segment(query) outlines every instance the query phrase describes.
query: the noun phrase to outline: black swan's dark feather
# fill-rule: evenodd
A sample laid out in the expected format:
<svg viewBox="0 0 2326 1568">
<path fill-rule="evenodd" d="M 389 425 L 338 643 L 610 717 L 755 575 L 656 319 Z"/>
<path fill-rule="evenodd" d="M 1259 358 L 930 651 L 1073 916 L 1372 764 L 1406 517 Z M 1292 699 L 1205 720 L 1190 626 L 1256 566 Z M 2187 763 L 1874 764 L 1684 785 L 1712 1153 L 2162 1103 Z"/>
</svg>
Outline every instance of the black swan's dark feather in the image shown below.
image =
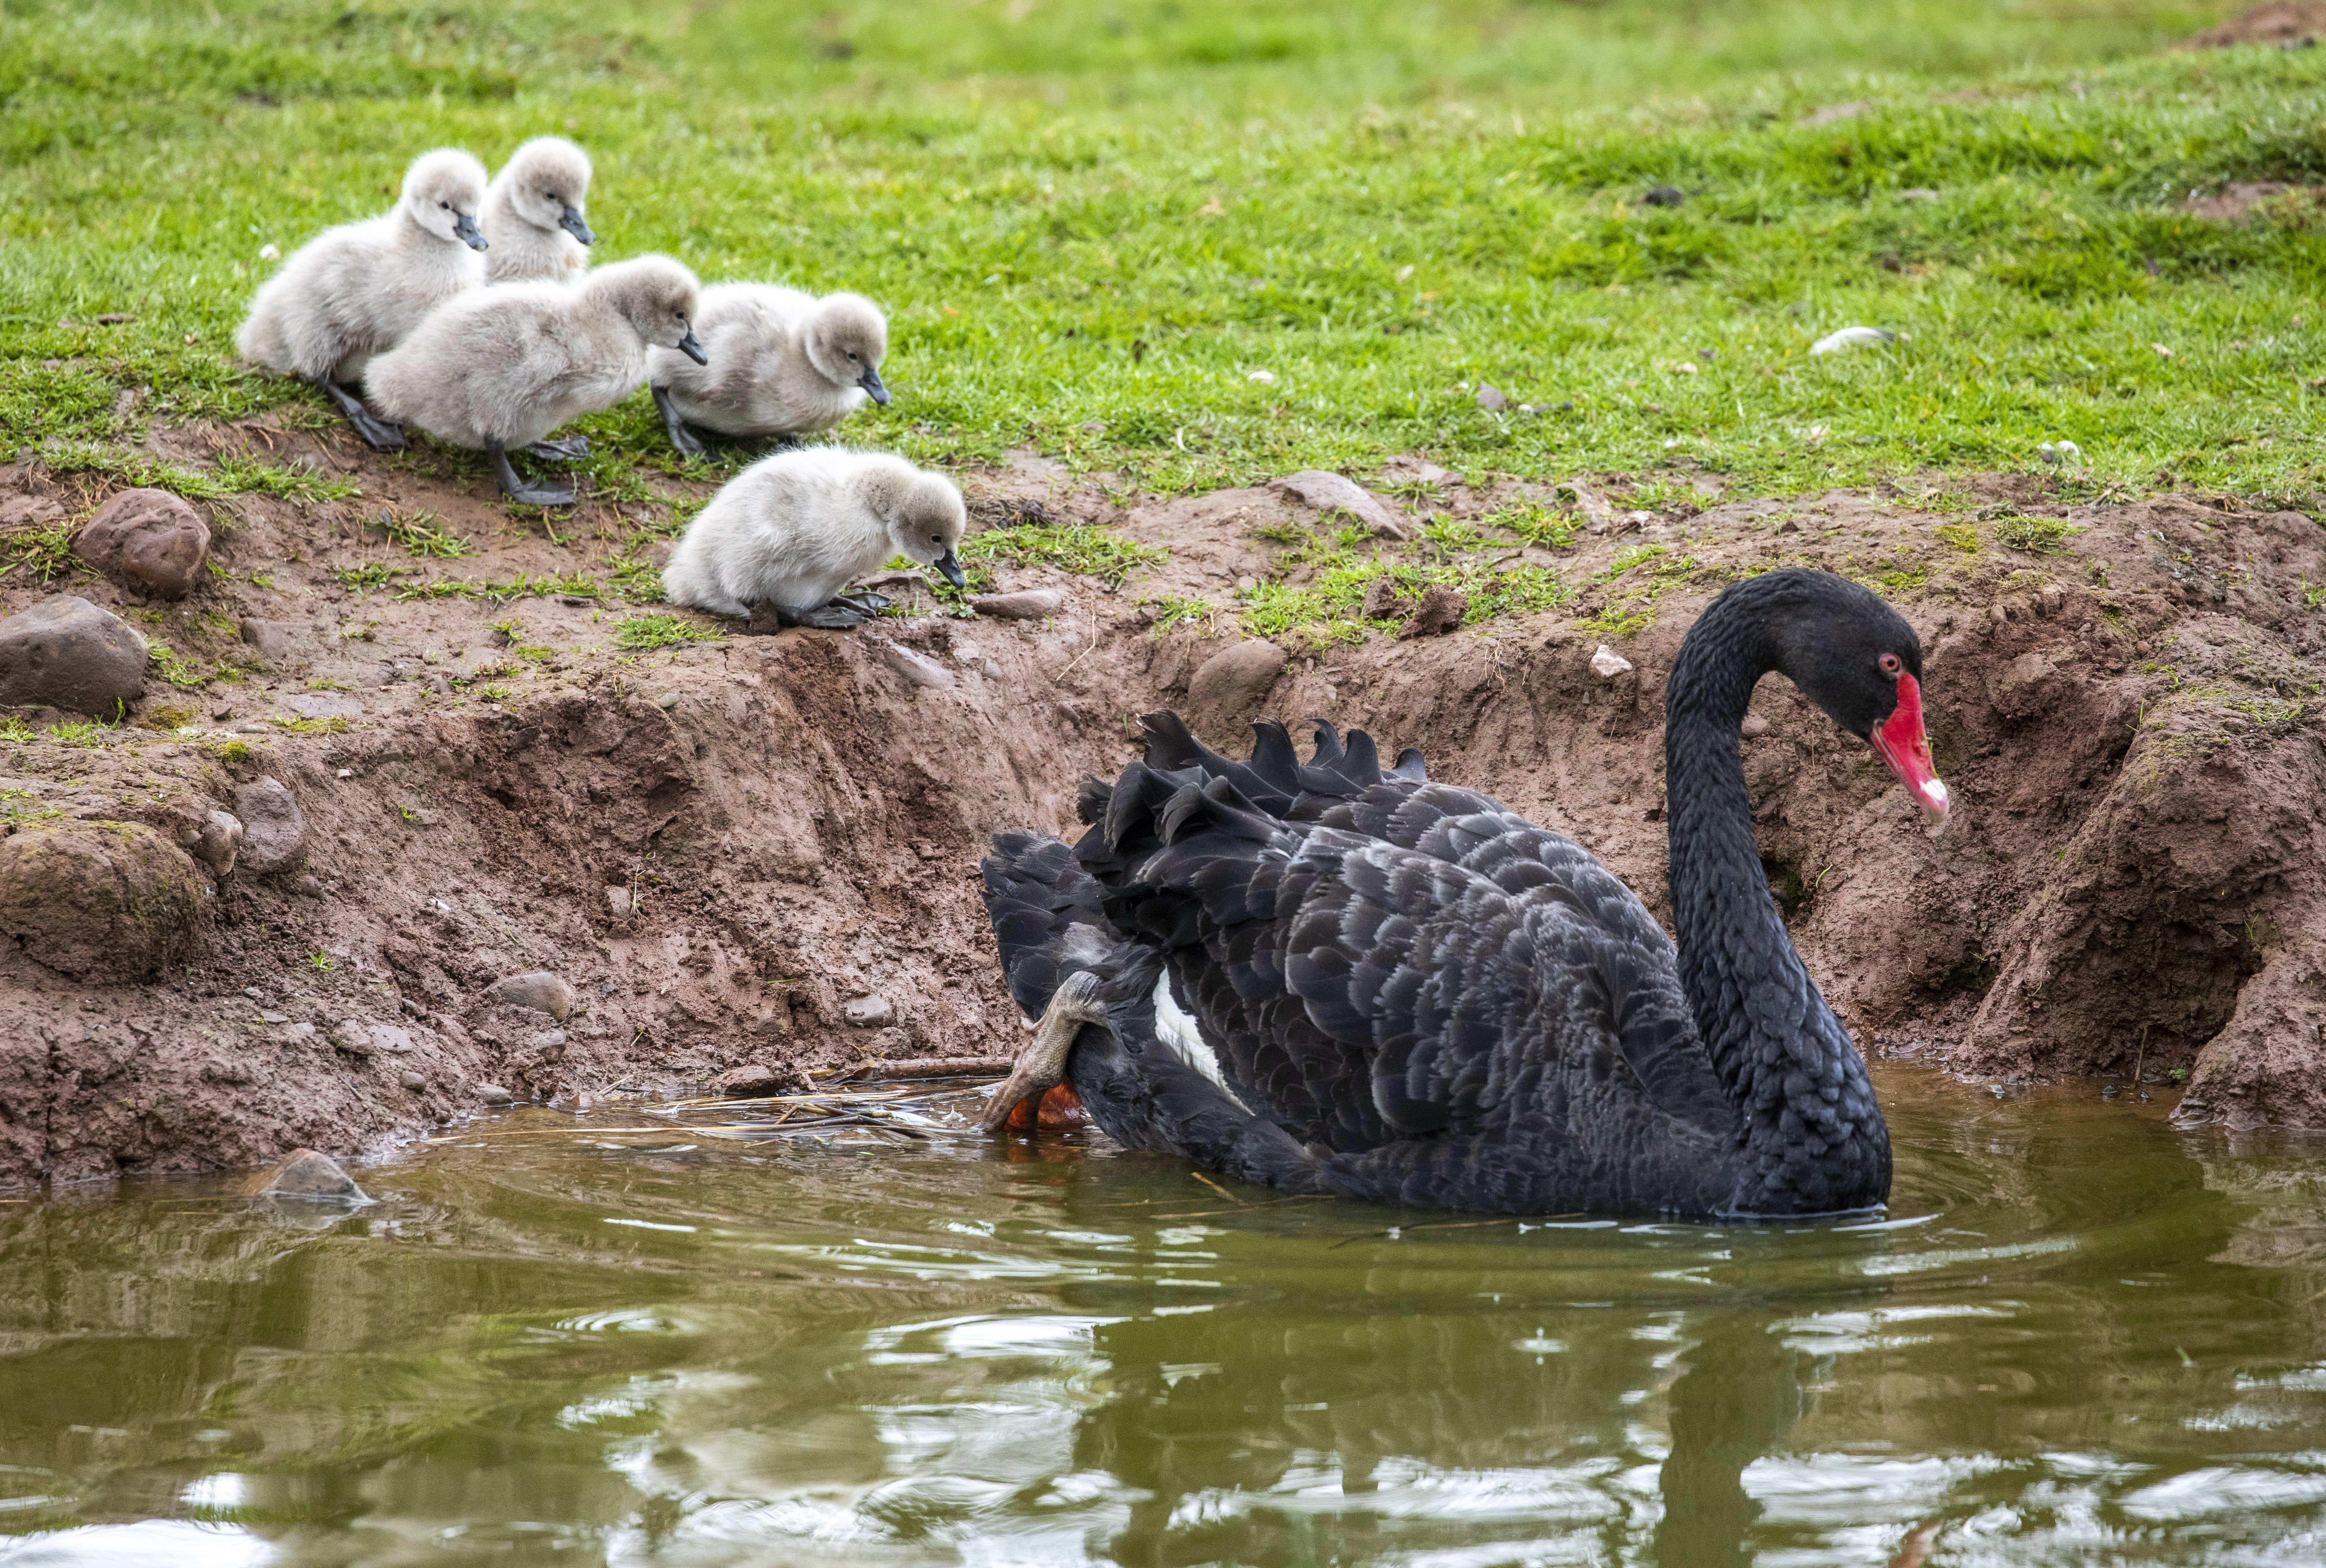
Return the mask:
<svg viewBox="0 0 2326 1568">
<path fill-rule="evenodd" d="M 1624 885 L 1574 840 L 1524 821 L 1485 794 L 1430 780 L 1412 750 L 1385 775 L 1371 738 L 1321 723 L 1306 763 L 1279 726 L 1262 723 L 1249 762 L 1219 756 L 1168 713 L 1148 719 L 1149 750 L 1112 786 L 1086 783 L 1079 805 L 1089 829 L 1073 849 L 1047 835 L 1004 834 L 985 863 L 986 898 L 1013 995 L 1031 1015 L 1075 968 L 1102 973 L 1111 1027 L 1084 1029 L 1068 1071 L 1100 1127 L 1120 1140 L 1289 1188 L 1414 1203 L 1519 1211 L 1581 1208 L 1707 1213 L 1811 1213 L 1869 1207 L 1887 1193 L 1888 1142 L 1853 1048 L 1794 957 L 1760 876 L 1734 733 L 1760 669 L 1782 666 L 1810 691 L 1798 657 L 1769 651 L 1764 623 L 1802 611 L 1896 618 L 1869 593 L 1818 573 L 1773 573 L 1728 595 L 1691 635 L 1669 691 L 1673 858 L 1684 956 Z"/>
</svg>

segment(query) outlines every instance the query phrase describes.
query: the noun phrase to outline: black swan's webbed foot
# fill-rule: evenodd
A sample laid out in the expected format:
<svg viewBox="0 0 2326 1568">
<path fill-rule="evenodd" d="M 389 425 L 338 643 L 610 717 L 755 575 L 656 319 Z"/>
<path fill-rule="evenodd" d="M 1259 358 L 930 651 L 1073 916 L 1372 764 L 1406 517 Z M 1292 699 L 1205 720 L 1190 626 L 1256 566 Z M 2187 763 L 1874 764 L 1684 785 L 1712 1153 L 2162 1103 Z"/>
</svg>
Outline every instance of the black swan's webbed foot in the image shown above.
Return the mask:
<svg viewBox="0 0 2326 1568">
<path fill-rule="evenodd" d="M 351 390 L 334 382 L 326 375 L 318 378 L 316 383 L 360 437 L 376 450 L 393 452 L 409 450 L 409 441 L 401 425 L 373 413 Z"/>
<path fill-rule="evenodd" d="M 576 435 L 572 437 L 535 441 L 523 449 L 528 455 L 544 461 L 568 463 L 588 457 L 591 449 L 587 435 Z"/>
<path fill-rule="evenodd" d="M 499 441 L 488 441 L 487 450 L 504 493 L 508 499 L 521 504 L 537 506 L 562 506 L 572 504 L 577 497 L 572 485 L 555 486 L 528 483 L 519 478 L 510 462 L 507 450 Z"/>
<path fill-rule="evenodd" d="M 836 606 L 858 610 L 868 617 L 878 616 L 891 607 L 892 601 L 889 597 L 870 589 L 858 589 L 853 591 L 837 594 L 826 608 Z"/>
<path fill-rule="evenodd" d="M 1080 970 L 1064 979 L 1054 994 L 1036 1032 L 1019 1054 L 1010 1075 L 990 1101 L 980 1125 L 987 1133 L 1000 1129 L 1019 1103 L 1040 1096 L 1065 1081 L 1068 1054 L 1080 1028 L 1086 1024 L 1105 1024 L 1108 1011 L 1098 998 L 1099 977 L 1093 970 Z"/>
<path fill-rule="evenodd" d="M 675 449 L 686 457 L 701 456 L 707 449 L 689 428 L 675 406 L 665 387 L 654 385 L 651 388 L 652 396 L 664 422 L 665 431 Z"/>
</svg>

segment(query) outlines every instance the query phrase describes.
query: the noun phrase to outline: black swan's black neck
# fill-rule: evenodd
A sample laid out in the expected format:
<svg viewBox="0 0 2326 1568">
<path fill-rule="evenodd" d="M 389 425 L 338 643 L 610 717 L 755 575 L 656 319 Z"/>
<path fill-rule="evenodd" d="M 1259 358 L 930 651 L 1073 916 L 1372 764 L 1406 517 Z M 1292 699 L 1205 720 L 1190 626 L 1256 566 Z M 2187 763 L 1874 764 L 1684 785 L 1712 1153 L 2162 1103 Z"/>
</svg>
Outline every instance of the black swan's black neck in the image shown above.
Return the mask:
<svg viewBox="0 0 2326 1568">
<path fill-rule="evenodd" d="M 1691 629 L 1667 687 L 1666 782 L 1671 888 L 1681 981 L 1715 1070 L 1738 1115 L 1742 1149 L 1735 1206 L 1740 1212 L 1810 1213 L 1863 1208 L 1882 1202 L 1890 1180 L 1887 1135 L 1854 1044 L 1821 997 L 1790 940 L 1761 864 L 1740 753 L 1740 729 L 1760 676 L 1782 668 L 1769 612 L 1750 583 L 1717 599 Z"/>
</svg>

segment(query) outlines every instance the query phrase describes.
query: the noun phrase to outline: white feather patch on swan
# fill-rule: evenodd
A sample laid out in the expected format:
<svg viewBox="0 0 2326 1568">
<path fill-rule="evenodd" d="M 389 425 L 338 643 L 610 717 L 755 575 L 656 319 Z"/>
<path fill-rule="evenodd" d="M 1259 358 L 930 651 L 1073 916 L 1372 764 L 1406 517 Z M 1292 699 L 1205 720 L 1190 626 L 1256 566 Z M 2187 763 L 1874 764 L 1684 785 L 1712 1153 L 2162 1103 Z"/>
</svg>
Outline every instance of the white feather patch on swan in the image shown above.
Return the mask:
<svg viewBox="0 0 2326 1568">
<path fill-rule="evenodd" d="M 1197 1022 L 1175 1001 L 1168 970 L 1159 976 L 1153 994 L 1157 1038 L 1172 1049 L 1186 1064 L 1233 1094 L 1222 1073 L 1216 1054 L 1203 1038 Z"/>
</svg>

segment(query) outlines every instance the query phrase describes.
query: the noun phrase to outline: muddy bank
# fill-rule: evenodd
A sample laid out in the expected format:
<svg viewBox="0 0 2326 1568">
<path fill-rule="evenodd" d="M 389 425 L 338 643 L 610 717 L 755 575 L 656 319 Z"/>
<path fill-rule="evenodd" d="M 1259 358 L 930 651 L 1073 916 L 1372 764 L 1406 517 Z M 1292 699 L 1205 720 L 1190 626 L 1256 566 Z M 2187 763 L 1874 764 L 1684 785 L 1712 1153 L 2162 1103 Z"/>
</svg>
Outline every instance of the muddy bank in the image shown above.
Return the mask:
<svg viewBox="0 0 2326 1568">
<path fill-rule="evenodd" d="M 153 675 L 126 729 L 0 742 L 0 795 L 15 855 L 82 835 L 107 876 L 132 841 L 187 901 L 153 914 L 18 919 L 0 948 L 0 1183 L 254 1164 L 298 1146 L 358 1152 L 509 1096 L 564 1103 L 711 1084 L 721 1073 L 1009 1051 L 1023 1027 L 998 981 L 976 893 L 976 857 L 999 827 L 1069 827 L 1075 780 L 1128 760 L 1136 712 L 1177 704 L 1223 744 L 1252 716 L 1324 716 L 1428 751 L 1433 774 L 1484 787 L 1592 846 L 1661 910 L 1664 890 L 1661 690 L 1688 621 L 1726 580 L 1773 563 L 1819 564 L 1882 583 L 1924 636 L 1932 737 L 1958 808 L 1933 837 L 1868 752 L 1779 685 L 1763 685 L 1745 748 L 1765 862 L 1809 964 L 1864 1043 L 1997 1081 L 2134 1072 L 2191 1118 L 2326 1125 L 2321 1075 L 2320 627 L 2309 585 L 2326 581 L 2326 533 L 2307 518 L 2174 498 L 2114 506 L 2069 506 L 2024 478 L 1922 498 L 1874 493 L 1724 505 L 1714 488 L 1534 493 L 1585 524 L 1572 543 L 1507 552 L 1564 584 L 1565 603 L 1437 635 L 1315 646 L 1298 632 L 1236 655 L 1239 582 L 1306 584 L 1317 512 L 1278 488 L 1121 507 L 1035 460 L 966 480 L 972 496 L 1107 524 L 1168 553 L 1117 587 L 1037 562 L 1000 563 L 995 589 L 1058 590 L 1057 613 L 1028 621 L 912 615 L 854 636 L 803 631 L 637 649 L 609 590 L 653 563 L 640 530 L 670 520 L 668 503 L 591 502 L 551 524 L 502 508 L 484 483 L 352 454 L 336 438 L 251 428 L 161 434 L 162 454 L 193 465 L 245 447 L 361 485 L 354 499 L 200 501 L 210 553 L 185 599 L 147 598 L 88 571 L 0 578 L 0 615 L 74 593 L 178 650 L 181 686 Z M 117 484 L 0 468 L 0 523 L 50 528 L 91 516 Z M 203 824 L 279 786 L 296 803 L 299 851 L 223 862 Z M 1522 493 L 1441 480 L 1421 498 L 1458 519 L 1503 509 Z M 412 552 L 429 528 L 473 544 L 470 559 Z M 496 596 L 402 596 L 457 580 L 500 587 Z"/>
</svg>

